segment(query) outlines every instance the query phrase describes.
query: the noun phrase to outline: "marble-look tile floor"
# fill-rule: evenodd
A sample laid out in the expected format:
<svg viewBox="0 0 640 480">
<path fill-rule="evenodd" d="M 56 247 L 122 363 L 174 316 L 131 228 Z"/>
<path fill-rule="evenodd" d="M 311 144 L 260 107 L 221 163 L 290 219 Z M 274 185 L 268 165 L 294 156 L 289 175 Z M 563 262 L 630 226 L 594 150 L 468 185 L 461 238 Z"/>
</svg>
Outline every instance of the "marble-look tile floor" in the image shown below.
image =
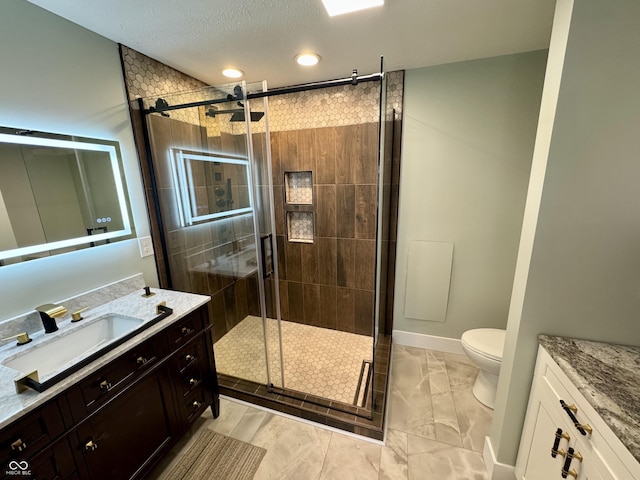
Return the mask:
<svg viewBox="0 0 640 480">
<path fill-rule="evenodd" d="M 278 353 L 280 345 L 276 320 L 266 319 L 267 343 L 270 353 L 268 357 L 272 384 L 282 387 L 282 379 L 286 388 L 349 404 L 354 401 L 363 360 L 371 361 L 373 354 L 373 344 L 372 337 L 287 321 L 280 321 L 282 340 L 284 379 L 281 375 L 281 367 Z M 249 315 L 215 343 L 214 348 L 218 372 L 259 383 L 266 383 L 266 362 L 264 333 L 262 319 L 258 317 Z"/>
<path fill-rule="evenodd" d="M 194 439 L 200 429 L 208 428 L 231 437 L 265 448 L 267 452 L 255 476 L 255 480 L 347 480 L 351 479 L 378 480 L 487 480 L 487 475 L 482 456 L 484 437 L 488 435 L 493 413 L 473 398 L 472 389 L 478 370 L 464 356 L 393 345 L 386 438 L 384 446 L 223 398 L 220 418 L 213 420 L 209 409 L 150 476 L 161 480 Z"/>
</svg>

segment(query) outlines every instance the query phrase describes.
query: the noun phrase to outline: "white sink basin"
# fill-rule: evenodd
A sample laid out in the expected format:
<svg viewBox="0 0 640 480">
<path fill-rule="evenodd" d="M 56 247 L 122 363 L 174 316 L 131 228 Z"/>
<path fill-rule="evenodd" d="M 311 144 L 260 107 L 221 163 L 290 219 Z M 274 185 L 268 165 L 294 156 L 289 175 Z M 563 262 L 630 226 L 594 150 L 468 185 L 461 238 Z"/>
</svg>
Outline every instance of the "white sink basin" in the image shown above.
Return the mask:
<svg viewBox="0 0 640 480">
<path fill-rule="evenodd" d="M 27 373 L 37 370 L 41 380 L 50 373 L 58 371 L 73 364 L 85 356 L 96 351 L 137 328 L 143 323 L 142 319 L 116 314 L 107 314 L 89 323 L 66 334 L 60 330 L 58 336 L 41 344 L 34 345 L 26 351 L 11 359 L 2 363 L 6 366 L 21 372 Z"/>
</svg>

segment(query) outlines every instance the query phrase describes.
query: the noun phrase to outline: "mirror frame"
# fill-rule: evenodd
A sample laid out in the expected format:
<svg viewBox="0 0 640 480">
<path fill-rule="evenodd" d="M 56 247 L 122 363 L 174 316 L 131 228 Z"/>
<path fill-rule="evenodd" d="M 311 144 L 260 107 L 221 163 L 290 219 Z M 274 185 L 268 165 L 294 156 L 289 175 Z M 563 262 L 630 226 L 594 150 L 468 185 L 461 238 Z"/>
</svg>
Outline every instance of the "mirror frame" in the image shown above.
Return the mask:
<svg viewBox="0 0 640 480">
<path fill-rule="evenodd" d="M 91 151 L 105 152 L 109 154 L 124 229 L 93 235 L 89 235 L 8 250 L 0 251 L 0 260 L 8 259 L 24 255 L 38 253 L 121 237 L 132 234 L 131 223 L 125 190 L 119 163 L 118 146 L 118 141 L 103 141 L 106 143 L 91 143 L 91 141 L 100 142 L 104 140 L 82 138 L 82 141 L 66 140 L 48 137 L 55 135 L 42 132 L 22 131 L 16 130 L 16 134 L 0 133 L 0 143 L 5 143 Z M 46 135 L 46 137 L 38 136 L 31 136 L 32 134 L 39 135 Z M 30 135 L 20 134 L 24 132 Z"/>
</svg>

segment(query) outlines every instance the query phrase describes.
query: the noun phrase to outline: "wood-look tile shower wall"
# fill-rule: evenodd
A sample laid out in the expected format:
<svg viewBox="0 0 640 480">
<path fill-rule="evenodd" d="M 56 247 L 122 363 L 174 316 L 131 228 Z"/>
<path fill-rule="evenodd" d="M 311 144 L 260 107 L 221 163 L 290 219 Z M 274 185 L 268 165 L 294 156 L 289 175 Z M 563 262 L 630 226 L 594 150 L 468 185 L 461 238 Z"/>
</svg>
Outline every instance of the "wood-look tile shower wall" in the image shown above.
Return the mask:
<svg viewBox="0 0 640 480">
<path fill-rule="evenodd" d="M 271 148 L 278 257 L 280 300 L 282 319 L 371 336 L 373 327 L 375 276 L 375 256 L 378 138 L 378 123 L 365 124 L 275 132 L 271 132 Z M 292 242 L 287 237 L 285 202 L 284 173 L 292 171 L 312 171 L 314 198 L 313 210 L 315 223 L 313 243 Z"/>
</svg>

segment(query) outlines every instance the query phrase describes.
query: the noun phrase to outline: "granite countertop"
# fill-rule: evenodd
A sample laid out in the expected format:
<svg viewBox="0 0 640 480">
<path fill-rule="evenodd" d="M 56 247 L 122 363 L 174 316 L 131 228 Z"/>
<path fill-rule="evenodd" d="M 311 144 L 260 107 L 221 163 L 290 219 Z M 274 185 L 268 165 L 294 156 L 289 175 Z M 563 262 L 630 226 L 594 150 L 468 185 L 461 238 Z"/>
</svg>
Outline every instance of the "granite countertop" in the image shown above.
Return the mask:
<svg viewBox="0 0 640 480">
<path fill-rule="evenodd" d="M 593 407 L 635 458 L 640 461 L 640 347 L 624 346 L 570 338 L 540 335 L 539 342 Z"/>
<path fill-rule="evenodd" d="M 69 319 L 58 323 L 59 330 L 54 334 L 62 336 L 108 313 L 115 313 L 148 321 L 156 317 L 156 305 L 164 301 L 168 307 L 173 309 L 173 314 L 143 331 L 132 339 L 115 348 L 93 362 L 41 393 L 30 389 L 18 395 L 15 390 L 14 379 L 19 376 L 19 372 L 5 366 L 1 363 L 15 355 L 50 339 L 52 334 L 45 335 L 42 330 L 30 336 L 34 341 L 26 346 L 18 346 L 13 342 L 0 348 L 0 429 L 3 428 L 13 421 L 49 400 L 117 357 L 209 301 L 211 297 L 168 290 L 151 289 L 156 295 L 149 297 L 143 297 L 140 290 L 83 312 L 84 320 L 72 324 Z"/>
</svg>

